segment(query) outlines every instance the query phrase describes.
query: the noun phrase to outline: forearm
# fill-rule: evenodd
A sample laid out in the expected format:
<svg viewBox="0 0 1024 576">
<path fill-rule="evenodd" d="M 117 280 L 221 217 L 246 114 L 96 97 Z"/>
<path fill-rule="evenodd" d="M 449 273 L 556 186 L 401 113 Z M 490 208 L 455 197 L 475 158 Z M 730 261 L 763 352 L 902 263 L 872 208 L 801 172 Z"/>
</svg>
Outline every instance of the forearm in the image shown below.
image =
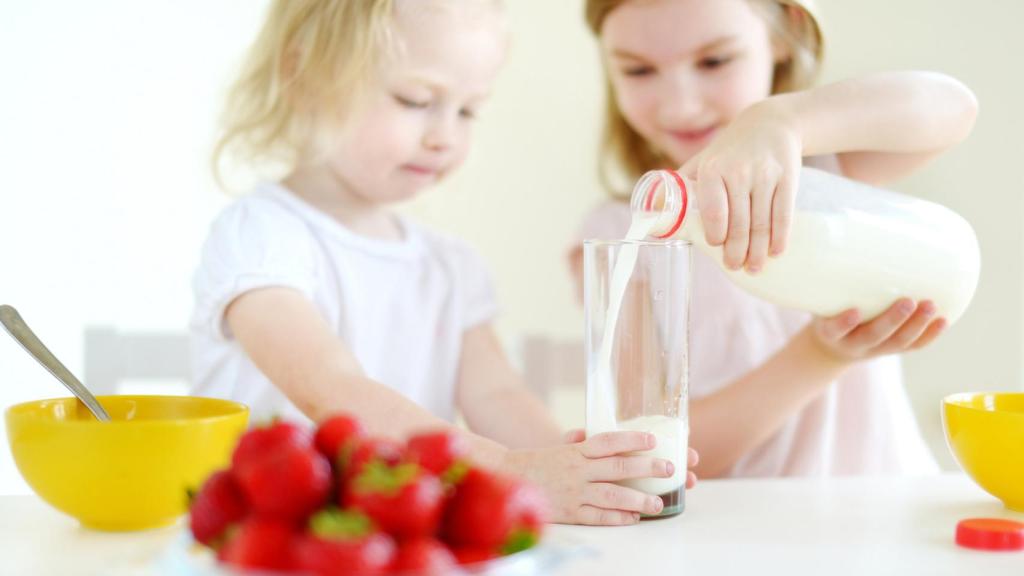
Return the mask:
<svg viewBox="0 0 1024 576">
<path fill-rule="evenodd" d="M 972 92 L 958 80 L 942 74 L 926 72 L 887 72 L 834 83 L 808 90 L 774 96 L 755 106 L 763 113 L 785 117 L 795 126 L 802 141 L 804 156 L 860 151 L 875 151 L 899 153 L 925 152 L 945 149 L 963 140 L 972 129 L 977 109 L 977 102 Z"/>
<path fill-rule="evenodd" d="M 714 394 L 690 402 L 691 444 L 700 454 L 700 462 L 696 470 L 700 477 L 716 477 L 725 474 L 739 459 L 771 437 L 795 414 L 818 396 L 844 371 L 848 364 L 823 353 L 814 339 L 811 329 L 807 328 L 799 333 L 782 349 L 762 365 Z"/>
<path fill-rule="evenodd" d="M 378 382 L 361 375 L 351 373 L 340 367 L 331 367 L 314 376 L 295 381 L 279 383 L 279 387 L 300 410 L 316 422 L 338 412 L 348 412 L 358 416 L 370 435 L 391 437 L 401 439 L 422 431 L 443 429 L 453 431 L 465 437 L 469 441 L 471 458 L 475 462 L 491 467 L 500 466 L 507 450 L 496 442 L 460 428 L 436 416 L 399 393 Z"/>
<path fill-rule="evenodd" d="M 522 384 L 517 382 L 494 388 L 474 399 L 471 406 L 467 406 L 463 413 L 467 423 L 473 431 L 513 449 L 532 448 L 557 444 L 561 438 L 561 430 L 541 401 L 526 389 Z"/>
</svg>

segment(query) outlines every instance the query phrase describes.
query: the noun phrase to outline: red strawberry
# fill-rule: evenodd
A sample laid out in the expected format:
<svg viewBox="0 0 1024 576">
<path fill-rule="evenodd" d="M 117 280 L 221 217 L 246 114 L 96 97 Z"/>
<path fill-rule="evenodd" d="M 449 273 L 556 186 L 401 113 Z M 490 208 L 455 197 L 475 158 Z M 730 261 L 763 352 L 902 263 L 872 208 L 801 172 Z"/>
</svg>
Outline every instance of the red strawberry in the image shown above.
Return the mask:
<svg viewBox="0 0 1024 576">
<path fill-rule="evenodd" d="M 453 467 L 461 463 L 468 453 L 468 444 L 464 437 L 452 432 L 442 430 L 434 432 L 419 434 L 407 439 L 407 453 L 410 459 L 418 463 L 423 467 L 434 474 L 455 484 L 466 468 L 465 464 L 453 469 Z"/>
<path fill-rule="evenodd" d="M 348 479 L 358 475 L 366 464 L 376 461 L 389 465 L 395 465 L 405 460 L 405 447 L 398 441 L 388 438 L 367 438 L 359 441 L 348 458 L 343 464 L 343 476 Z"/>
<path fill-rule="evenodd" d="M 324 505 L 329 497 L 331 484 L 331 469 L 326 459 L 314 449 L 286 445 L 252 460 L 235 473 L 236 479 L 252 508 L 257 514 L 288 520 L 302 519 Z"/>
<path fill-rule="evenodd" d="M 276 420 L 265 426 L 254 427 L 248 431 L 239 439 L 232 456 L 232 468 L 235 472 L 265 454 L 275 451 L 284 446 L 297 446 L 306 447 L 310 446 L 311 441 L 308 431 L 296 424 L 280 420 Z"/>
<path fill-rule="evenodd" d="M 203 544 L 216 548 L 229 526 L 241 520 L 247 512 L 247 505 L 239 488 L 228 470 L 222 470 L 212 474 L 205 482 L 190 504 L 190 527 L 195 540 Z"/>
<path fill-rule="evenodd" d="M 345 451 L 354 449 L 354 442 L 363 439 L 366 435 L 365 430 L 358 420 L 351 416 L 343 414 L 339 414 L 331 417 L 320 423 L 315 433 L 314 442 L 317 449 L 334 465 L 339 459 L 345 457 Z"/>
<path fill-rule="evenodd" d="M 452 549 L 452 552 L 458 564 L 463 565 L 475 564 L 485 562 L 493 559 L 499 557 L 499 553 L 489 548 L 475 547 L 461 547 Z"/>
<path fill-rule="evenodd" d="M 292 541 L 295 536 L 294 530 L 289 524 L 264 518 L 250 517 L 240 525 L 240 529 L 230 538 L 218 552 L 218 557 L 221 561 L 238 567 L 274 570 L 288 570 L 293 566 L 291 554 Z"/>
<path fill-rule="evenodd" d="M 542 495 L 536 488 L 511 478 L 498 476 L 478 468 L 471 468 L 457 487 L 446 512 L 443 530 L 445 541 L 454 548 L 471 547 L 480 547 L 508 554 L 532 547 L 538 541 L 543 529 L 546 508 Z"/>
<path fill-rule="evenodd" d="M 321 576 L 350 575 L 368 576 L 385 572 L 394 559 L 395 549 L 394 541 L 385 534 L 373 531 L 373 523 L 365 516 L 356 512 L 341 511 L 336 509 L 325 509 L 315 514 L 310 520 L 307 534 L 298 539 L 294 551 L 296 568 Z"/>
<path fill-rule="evenodd" d="M 456 558 L 446 546 L 434 538 L 422 538 L 403 543 L 400 547 L 396 558 L 392 566 L 392 572 L 408 575 L 427 576 L 443 576 L 451 574 L 457 564 Z"/>
<path fill-rule="evenodd" d="M 436 533 L 442 516 L 444 503 L 444 489 L 439 479 L 431 475 L 414 463 L 404 463 L 392 466 L 379 462 L 371 462 L 365 466 L 359 474 L 352 479 L 340 498 L 346 507 L 363 511 L 383 530 L 400 540 L 432 536 Z"/>
</svg>

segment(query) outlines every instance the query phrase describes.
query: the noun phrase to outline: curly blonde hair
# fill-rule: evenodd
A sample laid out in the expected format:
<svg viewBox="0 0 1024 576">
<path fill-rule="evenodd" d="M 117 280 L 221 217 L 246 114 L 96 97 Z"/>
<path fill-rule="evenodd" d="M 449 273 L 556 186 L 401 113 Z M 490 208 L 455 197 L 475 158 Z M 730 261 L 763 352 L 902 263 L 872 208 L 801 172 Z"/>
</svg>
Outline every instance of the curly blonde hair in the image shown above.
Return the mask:
<svg viewBox="0 0 1024 576">
<path fill-rule="evenodd" d="M 776 64 L 773 75 L 772 94 L 801 90 L 810 86 L 818 75 L 824 52 L 823 36 L 811 0 L 748 0 L 766 20 L 776 37 L 790 49 L 791 57 Z M 634 181 L 646 171 L 661 168 L 677 168 L 670 159 L 653 148 L 644 137 L 631 127 L 619 110 L 611 83 L 607 80 L 605 123 L 600 156 L 601 180 L 610 194 L 616 197 L 627 198 L 628 191 L 618 190 L 614 182 L 614 175 L 620 175 L 630 182 Z M 599 38 L 605 18 L 617 7 L 631 0 L 585 0 L 585 19 L 592 33 Z M 786 13 L 789 8 L 798 10 L 799 18 L 789 18 Z"/>
<path fill-rule="evenodd" d="M 348 104 L 357 96 L 356 88 L 375 66 L 389 37 L 394 0 L 276 0 L 270 7 L 262 28 L 250 48 L 239 75 L 229 91 L 222 119 L 223 131 L 214 148 L 212 161 L 215 177 L 223 185 L 221 168 L 227 156 L 244 164 L 270 163 L 288 167 L 293 165 L 311 143 L 321 140 L 325 121 L 341 121 Z"/>
</svg>

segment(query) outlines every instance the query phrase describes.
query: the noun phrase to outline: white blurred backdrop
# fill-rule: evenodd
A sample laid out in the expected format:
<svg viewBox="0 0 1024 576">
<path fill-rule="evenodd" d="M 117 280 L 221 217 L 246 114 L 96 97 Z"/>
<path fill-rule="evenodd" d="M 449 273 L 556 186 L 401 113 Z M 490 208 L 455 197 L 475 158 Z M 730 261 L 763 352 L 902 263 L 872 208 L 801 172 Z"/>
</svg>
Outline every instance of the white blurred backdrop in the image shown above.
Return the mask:
<svg viewBox="0 0 1024 576">
<path fill-rule="evenodd" d="M 207 158 L 225 85 L 261 18 L 266 0 L 170 1 L 96 0 L 92 2 L 7 0 L 0 4 L 0 168 L 0 303 L 11 303 L 73 371 L 82 373 L 84 327 L 108 326 L 123 330 L 184 331 L 191 306 L 190 278 L 208 222 L 229 199 L 214 187 Z M 970 219 L 979 234 L 984 259 L 977 299 L 962 320 L 932 348 L 907 357 L 908 384 L 922 427 L 942 464 L 953 467 L 940 432 L 939 401 L 947 393 L 969 390 L 1021 389 L 1024 321 L 1021 236 L 1024 146 L 1024 76 L 1016 55 L 1024 54 L 1024 37 L 1016 29 L 1024 17 L 1024 4 L 1013 0 L 958 1 L 954 0 L 821 0 L 829 42 L 825 80 L 881 69 L 912 68 L 939 69 L 959 77 L 976 91 L 982 106 L 977 128 L 965 144 L 894 188 L 945 203 Z M 583 324 L 564 265 L 564 251 L 582 214 L 602 197 L 596 174 L 596 150 L 604 94 L 596 47 L 582 23 L 582 0 L 509 0 L 514 40 L 511 56 L 490 104 L 485 108 L 468 165 L 443 186 L 404 208 L 431 225 L 465 237 L 485 255 L 494 271 L 502 307 L 499 329 L 513 356 L 524 335 L 579 338 Z M 0 337 L 0 407 L 36 398 L 64 396 L 66 391 L 5 335 Z M 0 494 L 27 492 L 5 447 L 0 452 Z M 582 394 L 568 393 L 555 407 L 565 425 L 582 424 Z"/>
</svg>

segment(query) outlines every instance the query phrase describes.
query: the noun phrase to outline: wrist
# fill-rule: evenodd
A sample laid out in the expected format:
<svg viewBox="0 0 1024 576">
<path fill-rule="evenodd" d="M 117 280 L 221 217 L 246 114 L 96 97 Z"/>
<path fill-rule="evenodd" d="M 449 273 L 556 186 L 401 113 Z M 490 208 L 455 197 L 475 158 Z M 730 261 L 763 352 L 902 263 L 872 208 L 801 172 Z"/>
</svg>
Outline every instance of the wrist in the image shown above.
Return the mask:
<svg viewBox="0 0 1024 576">
<path fill-rule="evenodd" d="M 767 98 L 753 105 L 748 109 L 755 118 L 755 122 L 760 125 L 767 124 L 774 125 L 787 133 L 789 137 L 797 143 L 799 149 L 803 152 L 806 133 L 800 117 L 800 93 L 784 93 Z"/>
<path fill-rule="evenodd" d="M 499 443 L 479 435 L 470 433 L 466 433 L 470 441 L 471 447 L 471 458 L 473 463 L 488 469 L 503 472 L 507 472 L 512 464 L 512 451 L 503 445 Z"/>
<path fill-rule="evenodd" d="M 802 355 L 806 357 L 806 361 L 814 364 L 824 370 L 833 371 L 838 373 L 844 371 L 856 361 L 852 358 L 841 354 L 824 342 L 818 334 L 813 323 L 806 326 L 793 340 L 792 344 L 802 351 Z"/>
</svg>

